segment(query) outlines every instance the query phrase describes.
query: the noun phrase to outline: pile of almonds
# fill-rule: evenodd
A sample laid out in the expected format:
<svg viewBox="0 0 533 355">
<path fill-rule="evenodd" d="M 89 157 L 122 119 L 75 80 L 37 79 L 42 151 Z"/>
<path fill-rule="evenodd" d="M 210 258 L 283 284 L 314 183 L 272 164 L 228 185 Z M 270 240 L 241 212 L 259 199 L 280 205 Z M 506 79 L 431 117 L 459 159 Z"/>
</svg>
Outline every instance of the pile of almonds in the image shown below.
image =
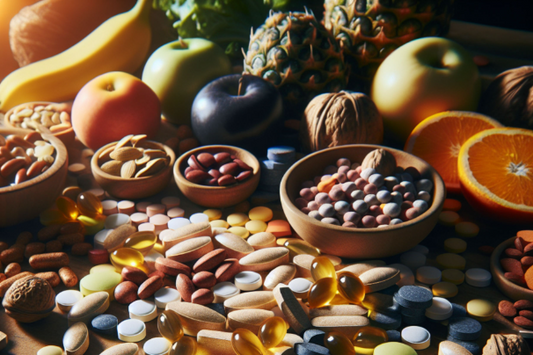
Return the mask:
<svg viewBox="0 0 533 355">
<path fill-rule="evenodd" d="M 533 302 L 528 300 L 519 300 L 514 303 L 506 300 L 501 300 L 498 306 L 499 313 L 506 317 L 512 318 L 514 323 L 519 326 L 526 329 L 533 329 Z"/>
<path fill-rule="evenodd" d="M 29 103 L 15 107 L 12 113 L 9 113 L 9 121 L 13 126 L 28 129 L 36 130 L 38 125 L 42 125 L 49 129 L 53 133 L 57 133 L 71 128 L 71 119 L 70 114 L 71 108 L 71 104 L 63 103 L 54 103 L 46 105 L 38 105 L 31 103 Z"/>
<path fill-rule="evenodd" d="M 502 255 L 500 262 L 504 272 L 504 277 L 516 284 L 533 290 L 533 268 L 531 267 L 533 264 L 533 231 L 529 230 L 523 230 L 518 232 L 514 242 L 514 249 L 513 247 L 505 249 Z"/>
<path fill-rule="evenodd" d="M 103 171 L 111 175 L 118 176 L 125 179 L 146 177 L 154 175 L 169 165 L 170 159 L 166 152 L 157 144 L 151 143 L 146 140 L 146 135 L 129 135 L 124 137 L 114 145 L 102 151 L 98 156 L 100 167 Z"/>
</svg>

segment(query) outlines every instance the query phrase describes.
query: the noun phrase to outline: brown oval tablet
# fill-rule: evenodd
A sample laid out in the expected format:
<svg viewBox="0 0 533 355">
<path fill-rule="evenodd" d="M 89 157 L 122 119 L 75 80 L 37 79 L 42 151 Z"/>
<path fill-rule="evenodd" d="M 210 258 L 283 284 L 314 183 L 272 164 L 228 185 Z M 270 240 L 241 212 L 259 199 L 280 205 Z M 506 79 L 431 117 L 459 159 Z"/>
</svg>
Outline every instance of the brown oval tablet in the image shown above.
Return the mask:
<svg viewBox="0 0 533 355">
<path fill-rule="evenodd" d="M 198 154 L 197 158 L 196 156 L 198 162 L 205 168 L 207 169 L 211 167 L 212 165 L 216 164 L 216 161 L 212 154 L 205 152 Z"/>
<path fill-rule="evenodd" d="M 199 288 L 212 288 L 217 283 L 215 275 L 211 272 L 207 271 L 202 271 L 197 273 L 193 276 L 192 281 L 195 286 Z"/>
<path fill-rule="evenodd" d="M 239 328 L 247 329 L 251 331 L 255 334 L 257 334 L 260 328 L 261 324 L 269 318 L 274 317 L 274 312 L 269 310 L 255 309 L 243 309 L 241 310 L 236 310 L 229 313 L 227 317 L 228 321 L 228 328 L 233 331 Z"/>
<path fill-rule="evenodd" d="M 179 274 L 176 279 L 176 288 L 180 294 L 183 301 L 187 302 L 191 302 L 192 295 L 196 289 L 192 281 L 189 277 L 184 274 Z"/>
<path fill-rule="evenodd" d="M 529 300 L 525 300 L 525 299 L 523 300 L 519 300 L 514 303 L 514 307 L 518 310 L 533 310 L 533 302 Z"/>
<path fill-rule="evenodd" d="M 360 263 L 358 263 L 346 266 L 339 270 L 337 272 L 341 272 L 345 271 L 350 272 L 357 276 L 359 276 L 363 273 L 376 267 L 381 267 L 386 265 L 385 262 L 381 261 L 382 260 L 379 260 L 375 261 L 368 261 Z"/>
<path fill-rule="evenodd" d="M 124 344 L 120 344 L 112 346 L 106 350 L 99 354 L 102 355 L 137 355 L 139 352 L 139 348 L 137 344 L 133 343 L 122 343 Z"/>
<path fill-rule="evenodd" d="M 180 274 L 184 274 L 190 277 L 190 267 L 186 265 L 176 261 L 166 258 L 159 257 L 156 259 L 155 266 L 156 270 L 158 270 L 169 276 L 176 276 Z"/>
<path fill-rule="evenodd" d="M 331 305 L 323 307 L 311 309 L 309 310 L 309 314 L 311 318 L 322 316 L 366 316 L 369 310 L 362 306 L 358 305 L 348 304 L 350 305 Z"/>
<path fill-rule="evenodd" d="M 157 291 L 163 287 L 163 279 L 157 276 L 152 276 L 154 277 L 149 278 L 146 280 L 139 286 L 138 291 L 138 295 L 140 299 L 145 299 L 151 296 Z"/>
<path fill-rule="evenodd" d="M 117 285 L 114 291 L 114 297 L 116 301 L 122 304 L 130 304 L 138 298 L 137 294 L 138 292 L 138 286 L 131 281 L 123 281 Z"/>
<path fill-rule="evenodd" d="M 109 294 L 104 291 L 100 291 L 88 295 L 83 298 L 74 304 L 68 314 L 68 319 L 69 325 L 78 322 L 82 322 L 86 323 L 92 320 L 96 316 L 103 313 L 108 309 L 109 305 Z"/>
<path fill-rule="evenodd" d="M 53 271 L 48 271 L 50 272 L 44 272 L 35 274 L 34 276 L 37 277 L 44 279 L 49 282 L 52 287 L 56 287 L 57 286 L 61 283 L 61 279 L 57 273 Z"/>
<path fill-rule="evenodd" d="M 201 257 L 207 253 L 213 250 L 213 245 L 211 237 L 207 236 L 197 237 L 186 240 L 179 243 L 175 245 L 168 249 L 165 253 L 166 258 L 176 261 L 184 263 L 199 259 Z"/>
<path fill-rule="evenodd" d="M 224 301 L 224 307 L 227 313 L 235 310 L 242 309 L 262 309 L 269 310 L 275 307 L 277 304 L 276 300 L 272 291 L 253 291 L 239 294 Z"/>
<path fill-rule="evenodd" d="M 183 227 L 173 230 L 172 230 L 165 234 L 162 240 L 165 251 L 177 244 L 183 241 L 196 237 L 204 236 L 208 236 L 212 237 L 213 233 L 209 221 L 206 221 L 198 223 L 192 223 Z"/>
<path fill-rule="evenodd" d="M 226 249 L 216 249 L 206 254 L 197 260 L 193 267 L 193 272 L 207 271 L 212 269 L 221 264 L 226 258 Z"/>
<path fill-rule="evenodd" d="M 193 293 L 191 297 L 191 302 L 195 304 L 207 305 L 212 303 L 214 299 L 214 297 L 213 293 L 210 289 L 204 288 L 200 288 Z"/>
<path fill-rule="evenodd" d="M 387 288 L 396 284 L 401 278 L 399 270 L 395 268 L 391 267 L 377 267 L 362 273 L 359 277 L 362 282 L 365 286 L 365 292 L 367 293 L 376 292 Z"/>
<path fill-rule="evenodd" d="M 207 179 L 210 179 L 211 177 L 207 172 L 197 169 L 196 169 L 188 171 L 185 175 L 185 178 L 189 181 L 196 184 L 201 182 Z"/>
<path fill-rule="evenodd" d="M 252 175 L 252 171 L 242 171 L 242 172 L 238 174 L 235 178 L 235 180 L 240 181 L 238 182 L 243 181 L 247 179 Z"/>
<path fill-rule="evenodd" d="M 215 311 L 205 306 L 197 304 L 175 301 L 167 304 L 166 309 L 172 310 L 178 314 L 183 327 L 184 333 L 191 336 L 196 336 L 199 331 L 203 329 L 212 330 L 225 331 L 226 323 L 226 317 Z"/>
<path fill-rule="evenodd" d="M 266 248 L 255 251 L 245 256 L 239 260 L 241 266 L 241 270 L 250 271 L 268 271 L 280 265 L 289 263 L 289 250 L 284 247 L 273 247 L 271 248 Z"/>
<path fill-rule="evenodd" d="M 235 183 L 236 181 L 235 177 L 229 174 L 225 174 L 225 175 L 220 176 L 216 181 L 219 186 L 225 186 L 230 185 Z"/>
<path fill-rule="evenodd" d="M 66 266 L 58 270 L 58 272 L 59 276 L 63 282 L 63 283 L 67 288 L 71 288 L 75 286 L 78 282 L 78 278 L 76 274 L 70 267 Z"/>
<path fill-rule="evenodd" d="M 345 335 L 350 339 L 353 339 L 354 335 L 358 332 L 358 330 L 365 326 L 368 326 L 370 322 L 368 318 L 364 316 L 320 316 L 312 319 L 311 322 L 314 327 L 324 331 L 326 333 L 333 330 L 337 331 Z"/>
<path fill-rule="evenodd" d="M 296 267 L 293 265 L 286 264 L 288 265 L 280 265 L 275 268 L 268 273 L 264 280 L 263 284 L 264 290 L 273 290 L 278 284 L 282 283 L 288 285 L 289 282 L 295 277 L 296 273 Z"/>
<path fill-rule="evenodd" d="M 438 355 L 472 355 L 472 353 L 462 346 L 458 344 L 451 341 L 441 341 L 439 344 Z"/>
<path fill-rule="evenodd" d="M 255 250 L 264 249 L 262 248 L 276 247 L 277 245 L 276 241 L 276 237 L 274 234 L 267 232 L 261 232 L 253 235 L 248 238 L 247 241 Z"/>
<path fill-rule="evenodd" d="M 233 162 L 229 163 L 227 163 L 220 166 L 219 170 L 222 175 L 226 175 L 226 174 L 234 176 L 240 171 L 239 165 L 237 163 Z"/>
<path fill-rule="evenodd" d="M 215 276 L 218 282 L 223 282 L 231 280 L 236 274 L 240 272 L 240 265 L 238 259 L 227 259 L 216 269 Z"/>
<path fill-rule="evenodd" d="M 296 266 L 297 270 L 297 275 L 298 277 L 307 278 L 312 278 L 311 271 L 310 272 L 312 261 L 316 258 L 312 255 L 306 254 L 299 254 L 301 255 L 296 255 L 293 259 L 293 264 Z"/>
<path fill-rule="evenodd" d="M 104 249 L 108 250 L 109 253 L 123 246 L 125 242 L 131 235 L 137 231 L 136 227 L 129 224 L 124 224 L 111 231 L 107 236 L 103 243 Z"/>
<path fill-rule="evenodd" d="M 242 238 L 234 234 L 230 233 L 221 233 L 223 234 L 216 235 L 213 240 L 214 246 L 217 248 L 222 248 L 226 250 L 228 258 L 235 258 L 239 259 L 253 252 L 254 248 L 250 245 Z"/>
<path fill-rule="evenodd" d="M 226 163 L 231 161 L 231 156 L 229 153 L 225 152 L 222 152 L 215 154 L 214 157 L 217 164 L 222 165 Z"/>
<path fill-rule="evenodd" d="M 69 327 L 64 334 L 63 339 L 63 347 L 65 351 L 66 355 L 72 355 L 85 354 L 89 346 L 89 334 L 87 326 L 82 322 L 77 322 Z"/>
<path fill-rule="evenodd" d="M 127 281 L 131 281 L 137 285 L 141 285 L 147 278 L 148 280 L 148 275 L 142 270 L 138 268 L 131 266 L 124 266 L 121 273 L 123 280 Z M 161 278 L 163 278 L 165 274 L 161 272 Z"/>
</svg>

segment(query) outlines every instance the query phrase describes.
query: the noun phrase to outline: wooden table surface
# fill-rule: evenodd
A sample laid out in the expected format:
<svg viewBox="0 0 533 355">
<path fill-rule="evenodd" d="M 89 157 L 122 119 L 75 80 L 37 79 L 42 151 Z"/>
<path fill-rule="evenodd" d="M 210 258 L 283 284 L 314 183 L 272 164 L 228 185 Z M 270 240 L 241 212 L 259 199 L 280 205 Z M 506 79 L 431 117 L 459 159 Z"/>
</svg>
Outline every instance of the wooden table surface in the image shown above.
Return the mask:
<svg viewBox="0 0 533 355">
<path fill-rule="evenodd" d="M 454 21 L 451 28 L 450 38 L 466 45 L 473 54 L 482 54 L 488 56 L 491 61 L 491 65 L 480 70 L 485 84 L 499 72 L 520 65 L 533 64 L 531 57 L 532 34 L 515 31 L 514 36 L 494 36 L 503 33 L 498 29 Z M 61 313 L 57 307 L 49 317 L 31 324 L 18 323 L 6 315 L 2 307 L 0 311 L 0 330 L 9 336 L 9 344 L 0 354 L 33 355 L 44 345 L 57 345 L 62 347 L 62 337 L 67 328 L 66 314 Z M 519 227 L 502 225 L 481 220 L 463 200 L 463 209 L 459 212 L 463 218 L 478 223 L 482 229 L 477 237 L 468 240 L 468 249 L 463 255 L 467 261 L 467 268 L 478 267 L 489 269 L 489 256 L 480 254 L 477 250 L 479 246 L 488 245 L 495 247 L 503 241 L 515 235 Z M 506 297 L 492 283 L 490 287 L 476 288 L 465 284 L 459 285 L 459 295 L 449 300 L 464 306 L 470 300 L 476 298 L 485 298 L 497 303 Z M 453 228 L 437 225 L 431 233 L 421 244 L 430 248 L 427 265 L 433 265 L 438 254 L 444 252 L 443 243 L 446 238 L 456 236 Z M 497 313 L 493 320 L 483 323 L 483 331 L 478 343 L 482 348 L 492 333 L 517 333 L 519 328 Z M 121 342 L 114 336 L 103 336 L 90 330 L 90 345 L 86 355 L 98 354 L 107 348 Z M 37 219 L 17 226 L 0 229 L 0 239 L 13 243 L 19 232 L 29 230 L 35 233 L 41 226 Z M 180 197 L 187 216 L 204 209 L 187 201 L 181 194 L 172 180 L 165 191 L 149 199 L 155 202 L 168 195 Z M 422 355 L 437 354 L 438 343 L 447 337 L 447 326 L 436 324 L 431 327 L 432 339 L 430 349 L 417 352 Z M 80 279 L 87 274 L 92 266 L 86 257 L 70 256 L 70 265 Z M 107 312 L 116 315 L 119 322 L 128 318 L 127 306 L 112 302 Z M 148 323 L 146 340 L 159 335 L 155 320 Z M 268 204 L 275 212 L 275 218 L 284 218 L 279 203 Z M 388 263 L 400 262 L 398 256 L 384 260 Z M 54 289 L 56 293 L 62 292 L 65 288 L 62 284 Z M 22 269 L 32 271 L 28 264 L 24 261 Z M 224 210 L 225 216 L 233 211 L 229 208 Z M 511 56 L 506 52 L 510 47 L 513 52 Z M 74 152 L 70 159 L 76 159 Z M 93 241 L 90 235 L 86 241 Z M 345 264 L 350 260 L 343 260 Z M 143 341 L 138 344 L 142 347 Z"/>
</svg>

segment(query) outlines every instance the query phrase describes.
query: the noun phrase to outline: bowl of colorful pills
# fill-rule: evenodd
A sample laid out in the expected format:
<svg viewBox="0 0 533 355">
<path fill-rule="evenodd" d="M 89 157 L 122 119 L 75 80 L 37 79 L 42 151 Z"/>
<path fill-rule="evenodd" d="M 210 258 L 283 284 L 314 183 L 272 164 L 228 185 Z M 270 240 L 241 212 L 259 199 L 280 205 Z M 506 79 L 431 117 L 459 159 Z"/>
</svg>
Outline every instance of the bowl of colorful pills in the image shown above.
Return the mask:
<svg viewBox="0 0 533 355">
<path fill-rule="evenodd" d="M 444 201 L 446 192 L 442 178 L 431 166 L 424 161 L 406 152 L 386 147 L 374 145 L 346 145 L 326 149 L 310 154 L 293 165 L 284 176 L 280 188 L 281 204 L 287 219 L 298 235 L 325 253 L 351 258 L 381 258 L 398 254 L 410 249 L 422 241 L 430 232 L 436 224 Z"/>
<path fill-rule="evenodd" d="M 57 196 L 61 193 L 68 169 L 67 157 L 67 151 L 63 143 L 56 137 L 49 132 L 43 133 L 25 129 L 13 128 L 0 128 L 0 227 L 14 225 L 35 218 L 44 210 L 54 203 Z"/>
<path fill-rule="evenodd" d="M 260 174 L 260 164 L 254 155 L 247 151 L 238 147 L 222 145 L 204 146 L 191 150 L 179 157 L 174 166 L 174 177 L 178 187 L 187 198 L 198 205 L 215 208 L 221 208 L 235 205 L 247 199 L 255 190 L 259 184 Z"/>
</svg>

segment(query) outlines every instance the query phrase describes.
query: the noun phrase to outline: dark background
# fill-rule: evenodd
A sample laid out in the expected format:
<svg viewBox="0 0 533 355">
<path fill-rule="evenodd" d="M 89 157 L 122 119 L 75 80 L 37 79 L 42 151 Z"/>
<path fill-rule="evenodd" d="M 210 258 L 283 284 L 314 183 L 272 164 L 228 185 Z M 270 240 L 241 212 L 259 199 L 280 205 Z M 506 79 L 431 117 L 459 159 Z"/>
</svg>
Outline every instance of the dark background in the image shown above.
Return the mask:
<svg viewBox="0 0 533 355">
<path fill-rule="evenodd" d="M 520 30 L 533 31 L 533 0 L 455 0 L 454 5 L 455 7 L 452 19 L 483 24 L 492 26 L 503 27 Z"/>
</svg>

